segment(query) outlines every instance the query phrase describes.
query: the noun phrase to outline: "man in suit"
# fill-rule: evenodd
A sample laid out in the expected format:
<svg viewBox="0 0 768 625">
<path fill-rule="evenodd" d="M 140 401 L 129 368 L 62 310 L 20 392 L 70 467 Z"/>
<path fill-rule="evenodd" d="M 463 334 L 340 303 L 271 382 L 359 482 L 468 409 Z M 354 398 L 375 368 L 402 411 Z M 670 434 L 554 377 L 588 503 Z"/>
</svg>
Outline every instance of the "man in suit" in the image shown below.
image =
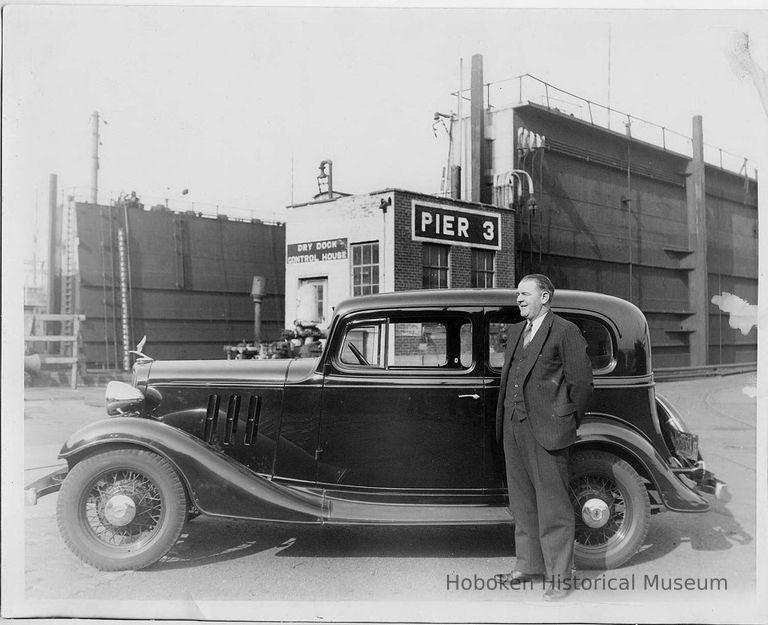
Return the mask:
<svg viewBox="0 0 768 625">
<path fill-rule="evenodd" d="M 585 411 L 593 388 L 591 363 L 586 351 L 586 342 L 576 325 L 550 312 L 550 306 L 555 290 L 550 279 L 541 274 L 526 275 L 519 283 L 517 300 L 524 322 L 512 325 L 508 333 L 496 415 L 496 435 L 504 450 L 510 508 L 515 520 L 516 567 L 512 572 L 499 576 L 505 581 L 520 582 L 546 578 L 545 600 L 560 599 L 568 594 L 569 584 L 561 582 L 572 578 L 575 520 L 569 496 L 568 473 L 569 447 L 576 439 L 576 431 Z"/>
</svg>

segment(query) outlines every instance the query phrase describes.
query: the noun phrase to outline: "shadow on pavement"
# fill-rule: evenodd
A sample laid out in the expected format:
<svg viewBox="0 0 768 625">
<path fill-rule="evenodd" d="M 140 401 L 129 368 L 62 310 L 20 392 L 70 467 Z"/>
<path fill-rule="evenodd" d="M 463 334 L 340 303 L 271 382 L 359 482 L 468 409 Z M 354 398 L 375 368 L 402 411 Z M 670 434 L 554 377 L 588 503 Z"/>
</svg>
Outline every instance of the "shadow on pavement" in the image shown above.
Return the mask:
<svg viewBox="0 0 768 625">
<path fill-rule="evenodd" d="M 652 517 L 650 529 L 642 550 L 629 561 L 628 565 L 635 565 L 655 561 L 674 551 L 682 544 L 689 543 L 693 551 L 703 551 L 712 552 L 729 550 L 735 545 L 744 545 L 752 542 L 753 538 L 742 526 L 725 505 L 719 502 L 713 502 L 711 510 L 704 514 L 691 515 L 670 513 L 661 514 L 675 514 L 675 523 L 660 527 L 658 523 L 654 523 L 657 517 Z"/>
<path fill-rule="evenodd" d="M 362 558 L 413 557 L 442 558 L 515 557 L 512 526 L 421 527 L 335 526 L 296 525 L 237 520 L 222 520 L 199 518 L 185 526 L 182 536 L 166 557 L 148 569 L 155 571 L 194 567 L 237 559 L 258 553 L 273 550 L 276 557 Z M 681 544 L 689 543 L 694 551 L 725 551 L 736 545 L 750 544 L 753 540 L 724 504 L 714 503 L 712 510 L 703 515 L 675 515 L 674 522 L 661 525 L 653 521 L 643 549 L 624 566 L 635 566 L 655 561 L 676 550 Z"/>
<path fill-rule="evenodd" d="M 185 528 L 181 538 L 165 558 L 146 570 L 157 571 L 206 565 L 240 558 L 264 551 L 275 550 L 276 557 L 316 557 L 327 558 L 370 557 L 377 558 L 396 557 L 465 558 L 488 557 L 514 557 L 513 528 L 492 526 L 439 527 L 302 526 L 241 521 L 220 521 L 201 518 L 189 523 Z"/>
</svg>

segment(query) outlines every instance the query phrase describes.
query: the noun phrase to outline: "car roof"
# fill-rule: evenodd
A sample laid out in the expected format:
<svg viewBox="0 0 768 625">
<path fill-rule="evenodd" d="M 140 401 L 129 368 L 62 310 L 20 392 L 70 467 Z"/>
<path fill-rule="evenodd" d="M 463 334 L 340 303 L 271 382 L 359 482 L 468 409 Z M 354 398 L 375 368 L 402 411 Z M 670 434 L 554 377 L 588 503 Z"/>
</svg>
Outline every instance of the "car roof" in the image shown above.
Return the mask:
<svg viewBox="0 0 768 625">
<path fill-rule="evenodd" d="M 368 310 L 435 307 L 472 306 L 505 307 L 517 305 L 517 289 L 483 289 L 423 289 L 391 292 L 353 297 L 342 301 L 337 305 L 334 312 L 336 316 Z M 611 317 L 642 317 L 641 311 L 631 303 L 619 298 L 601 293 L 563 289 L 556 290 L 552 305 L 552 309 L 573 309 L 599 312 Z"/>
</svg>

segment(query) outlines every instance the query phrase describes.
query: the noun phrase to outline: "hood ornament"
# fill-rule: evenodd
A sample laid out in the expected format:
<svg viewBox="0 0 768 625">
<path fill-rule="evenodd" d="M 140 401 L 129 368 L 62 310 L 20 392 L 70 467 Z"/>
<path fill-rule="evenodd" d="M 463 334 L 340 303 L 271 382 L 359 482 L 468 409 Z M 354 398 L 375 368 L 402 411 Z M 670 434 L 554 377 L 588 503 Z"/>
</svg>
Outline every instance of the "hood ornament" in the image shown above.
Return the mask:
<svg viewBox="0 0 768 625">
<path fill-rule="evenodd" d="M 143 353 L 143 349 L 147 339 L 146 334 L 139 342 L 136 347 L 136 350 L 129 350 L 129 354 L 135 354 L 137 357 L 137 363 L 141 363 L 152 362 L 154 359 L 150 357 Z"/>
</svg>

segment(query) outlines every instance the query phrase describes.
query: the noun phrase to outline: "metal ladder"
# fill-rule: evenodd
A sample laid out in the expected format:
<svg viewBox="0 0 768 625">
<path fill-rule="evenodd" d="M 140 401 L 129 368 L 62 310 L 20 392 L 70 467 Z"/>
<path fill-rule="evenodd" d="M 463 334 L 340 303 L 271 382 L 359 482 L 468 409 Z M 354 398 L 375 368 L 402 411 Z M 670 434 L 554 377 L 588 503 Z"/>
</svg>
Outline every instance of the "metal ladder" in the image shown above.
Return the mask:
<svg viewBox="0 0 768 625">
<path fill-rule="evenodd" d="M 63 206 L 64 218 L 62 248 L 61 307 L 61 335 L 73 337 L 73 340 L 61 342 L 59 347 L 61 355 L 72 362 L 72 384 L 74 389 L 77 384 L 77 365 L 79 350 L 79 328 L 75 320 L 75 280 L 76 228 L 74 203 L 71 196 Z"/>
<path fill-rule="evenodd" d="M 75 284 L 76 261 L 75 257 L 76 249 L 76 218 L 74 204 L 71 196 L 64 208 L 65 215 L 64 228 L 63 253 L 62 282 L 62 293 L 61 312 L 65 315 L 73 315 L 75 311 Z M 62 334 L 73 335 L 73 321 L 62 322 Z M 70 356 L 73 356 L 77 346 L 70 343 L 66 346 Z"/>
</svg>

